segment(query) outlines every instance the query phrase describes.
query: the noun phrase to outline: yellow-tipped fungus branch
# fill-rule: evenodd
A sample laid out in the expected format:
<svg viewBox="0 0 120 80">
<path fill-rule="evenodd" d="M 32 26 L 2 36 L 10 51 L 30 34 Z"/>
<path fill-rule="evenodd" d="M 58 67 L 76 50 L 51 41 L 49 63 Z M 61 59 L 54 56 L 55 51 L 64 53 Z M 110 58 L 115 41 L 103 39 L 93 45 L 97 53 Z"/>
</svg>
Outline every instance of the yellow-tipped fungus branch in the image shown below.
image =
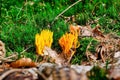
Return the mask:
<svg viewBox="0 0 120 80">
<path fill-rule="evenodd" d="M 50 48 L 52 44 L 53 40 L 53 32 L 52 32 L 48 30 L 43 30 L 42 29 L 41 34 L 36 33 L 38 34 L 36 34 L 35 39 L 36 51 L 39 55 L 43 56 L 44 55 L 43 52 L 45 46 L 49 47 Z"/>
</svg>

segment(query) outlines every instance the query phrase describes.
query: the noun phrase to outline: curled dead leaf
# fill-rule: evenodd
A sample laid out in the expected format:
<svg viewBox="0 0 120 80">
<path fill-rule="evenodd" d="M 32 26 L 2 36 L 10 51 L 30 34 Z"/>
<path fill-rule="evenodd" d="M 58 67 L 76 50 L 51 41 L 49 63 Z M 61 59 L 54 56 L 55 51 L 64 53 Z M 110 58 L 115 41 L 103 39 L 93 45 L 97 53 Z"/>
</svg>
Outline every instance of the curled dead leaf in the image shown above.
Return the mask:
<svg viewBox="0 0 120 80">
<path fill-rule="evenodd" d="M 22 58 L 16 61 L 11 63 L 10 66 L 14 68 L 25 67 L 36 67 L 36 63 L 34 62 L 29 58 Z"/>
<path fill-rule="evenodd" d="M 97 55 L 97 59 L 102 59 L 103 62 L 105 62 L 105 56 L 104 56 L 107 52 L 107 47 L 106 49 L 105 43 L 101 42 L 103 43 L 99 43 L 101 44 L 97 46 L 99 47 L 96 48 Z"/>
</svg>

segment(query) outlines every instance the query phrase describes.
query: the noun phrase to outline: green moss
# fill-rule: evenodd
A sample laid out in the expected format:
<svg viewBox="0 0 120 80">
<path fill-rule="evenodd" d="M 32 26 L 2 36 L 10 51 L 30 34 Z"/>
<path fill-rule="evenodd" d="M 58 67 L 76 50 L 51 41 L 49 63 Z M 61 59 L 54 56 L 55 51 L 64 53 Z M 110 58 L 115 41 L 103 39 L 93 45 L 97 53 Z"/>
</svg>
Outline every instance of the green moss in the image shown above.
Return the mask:
<svg viewBox="0 0 120 80">
<path fill-rule="evenodd" d="M 92 70 L 88 73 L 88 76 L 90 80 L 108 80 L 106 74 L 107 74 L 105 70 L 97 66 L 94 66 Z"/>
<path fill-rule="evenodd" d="M 54 41 L 52 47 L 52 48 L 57 50 L 58 52 L 60 51 L 60 47 L 58 43 L 59 38 L 65 33 L 69 31 L 69 23 L 66 23 L 65 20 L 60 17 L 53 23 L 55 24 L 51 24 L 55 18 L 57 16 L 64 10 L 70 6 L 72 4 L 78 0 L 36 0 L 26 1 L 20 0 L 18 1 L 14 0 L 10 1 L 6 0 L 2 0 L 1 2 L 2 3 L 1 5 L 0 32 L 0 38 L 6 45 L 7 52 L 14 52 L 14 51 L 19 53 L 30 46 L 32 46 L 33 47 L 28 50 L 25 52 L 29 54 L 25 54 L 23 55 L 27 56 L 30 54 L 32 54 L 28 57 L 32 57 L 31 55 L 35 54 L 35 47 L 34 42 L 36 32 L 37 33 L 43 29 L 48 28 L 54 32 Z M 94 25 L 99 24 L 103 27 L 100 27 L 107 33 L 111 31 L 113 31 L 117 32 L 118 35 L 120 35 L 120 14 L 119 16 L 120 8 L 120 1 L 118 0 L 110 0 L 112 1 L 104 0 L 83 0 L 65 12 L 63 15 L 64 16 L 70 17 L 74 15 L 76 20 L 76 23 L 82 25 L 86 25 L 90 21 L 99 20 L 97 21 L 99 22 L 90 24 L 92 26 L 96 26 Z M 73 56 L 72 63 L 76 64 L 78 63 L 79 64 L 83 61 L 81 60 L 86 60 L 86 58 L 85 54 L 86 48 L 89 43 L 91 39 L 92 38 L 84 38 L 79 40 L 81 45 L 76 51 L 76 54 Z M 89 49 L 93 52 L 95 51 L 93 47 L 96 44 L 92 44 L 94 45 Z M 73 23 L 75 22 L 70 22 Z"/>
</svg>

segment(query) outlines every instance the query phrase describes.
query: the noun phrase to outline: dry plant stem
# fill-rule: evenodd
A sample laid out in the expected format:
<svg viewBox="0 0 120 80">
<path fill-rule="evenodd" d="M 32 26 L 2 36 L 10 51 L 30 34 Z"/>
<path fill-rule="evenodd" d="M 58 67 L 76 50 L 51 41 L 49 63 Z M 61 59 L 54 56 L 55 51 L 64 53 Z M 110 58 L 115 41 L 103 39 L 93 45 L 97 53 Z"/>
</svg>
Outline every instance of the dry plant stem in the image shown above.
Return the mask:
<svg viewBox="0 0 120 80">
<path fill-rule="evenodd" d="M 6 57 L 6 59 L 10 59 L 18 56 L 18 54 L 14 54 L 8 57 Z"/>
<path fill-rule="evenodd" d="M 101 48 L 100 55 L 102 60 L 105 64 L 105 60 L 103 56 L 102 50 Z"/>
<path fill-rule="evenodd" d="M 102 53 L 100 53 L 103 63 L 105 63 L 105 60 Z"/>
<path fill-rule="evenodd" d="M 52 25 L 55 21 L 55 20 L 59 19 L 57 18 L 59 17 L 72 7 L 78 3 L 82 1 L 83 0 L 79 0 L 77 1 L 71 5 L 63 11 L 56 17 L 55 18 L 52 23 Z"/>
<path fill-rule="evenodd" d="M 5 57 L 0 56 L 0 61 L 4 62 L 5 61 L 6 62 L 10 62 L 15 60 L 10 59 L 13 58 L 17 57 L 17 54 L 14 54 L 10 56 L 5 58 Z"/>
<path fill-rule="evenodd" d="M 85 52 L 88 60 L 90 61 L 89 57 L 87 56 L 89 56 L 88 52 L 88 48 L 89 49 L 91 44 L 93 40 L 93 38 L 89 43 L 86 49 L 86 52 Z"/>
<path fill-rule="evenodd" d="M 5 62 L 15 61 L 10 58 L 14 58 L 18 56 L 18 54 L 14 54 L 10 56 L 5 58 L 5 57 L 0 56 L 0 61 L 7 61 Z M 31 46 L 27 48 L 20 53 L 21 54 L 25 52 L 30 48 L 31 48 Z"/>
<path fill-rule="evenodd" d="M 74 54 L 74 51 L 71 49 L 70 49 L 72 54 L 71 55 L 67 62 L 69 64 Z"/>
<path fill-rule="evenodd" d="M 31 46 L 27 48 L 21 52 L 19 53 L 21 54 L 25 52 L 33 46 Z"/>
<path fill-rule="evenodd" d="M 2 80 L 7 76 L 12 73 L 18 71 L 18 72 L 23 71 L 28 71 L 24 69 L 12 69 L 8 71 L 7 71 L 1 75 L 0 76 L 0 80 Z"/>
<path fill-rule="evenodd" d="M 2 57 L 0 57 L 0 61 L 5 62 L 9 62 L 14 61 L 14 60 Z"/>
<path fill-rule="evenodd" d="M 97 2 L 94 7 L 92 11 L 92 15 L 93 14 L 96 7 L 97 6 L 99 5 L 97 4 L 104 4 L 101 2 Z"/>
</svg>

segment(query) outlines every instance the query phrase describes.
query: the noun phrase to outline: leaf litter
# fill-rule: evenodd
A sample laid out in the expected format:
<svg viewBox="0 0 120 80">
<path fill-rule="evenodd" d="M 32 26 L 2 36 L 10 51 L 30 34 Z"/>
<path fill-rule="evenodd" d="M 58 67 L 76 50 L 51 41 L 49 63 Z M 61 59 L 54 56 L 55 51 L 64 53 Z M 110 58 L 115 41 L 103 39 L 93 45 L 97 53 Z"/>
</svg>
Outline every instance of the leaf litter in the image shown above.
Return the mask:
<svg viewBox="0 0 120 80">
<path fill-rule="evenodd" d="M 13 61 L 13 58 L 18 56 L 19 55 L 14 55 L 7 57 L 5 57 L 6 52 L 4 44 L 1 40 L 0 43 L 0 80 L 18 80 L 18 78 L 24 80 L 28 79 L 29 80 L 54 80 L 52 79 L 58 80 L 58 75 L 61 80 L 70 80 L 68 79 L 75 80 L 88 80 L 89 76 L 89 75 L 93 76 L 97 76 L 95 74 L 91 74 L 94 69 L 100 70 L 103 69 L 107 69 L 104 67 L 108 66 L 108 68 L 105 74 L 105 77 L 109 80 L 111 79 L 116 80 L 120 80 L 120 74 L 119 76 L 120 70 L 120 37 L 115 35 L 112 33 L 107 34 L 103 34 L 100 29 L 100 27 L 98 24 L 95 28 L 91 28 L 91 26 L 89 25 L 85 26 L 75 25 L 70 25 L 70 33 L 66 33 L 67 37 L 66 38 L 63 34 L 63 40 L 61 36 L 61 41 L 59 41 L 59 43 L 62 49 L 62 52 L 60 53 L 56 53 L 58 52 L 52 49 L 51 50 L 52 39 L 52 37 L 49 38 L 49 37 L 46 39 L 51 40 L 50 42 L 46 42 L 44 39 L 44 45 L 42 45 L 42 49 L 40 51 L 39 49 L 40 43 L 38 44 L 39 40 L 37 36 L 36 40 L 37 38 L 36 44 L 38 55 L 42 56 L 44 59 L 44 61 L 42 62 L 35 62 L 33 61 L 29 58 L 21 58 L 17 60 L 15 58 Z M 72 65 L 70 62 L 72 58 L 73 55 L 76 54 L 76 49 L 80 44 L 79 42 L 78 44 L 78 39 L 80 39 L 84 37 L 91 37 L 92 39 L 90 43 L 88 45 L 86 49 L 86 56 L 88 60 L 88 62 L 80 65 Z M 95 52 L 94 53 L 89 50 L 92 44 L 92 40 L 96 40 L 98 45 L 94 46 L 95 50 Z M 73 38 L 70 43 L 66 40 L 68 39 L 70 41 L 69 37 L 67 34 L 71 35 Z M 99 68 L 94 68 L 94 66 L 99 66 Z M 108 65 L 107 62 L 107 61 L 109 61 Z M 43 34 L 44 36 L 46 35 L 44 34 Z M 63 76 L 66 75 L 68 76 Z M 64 41 L 64 45 L 63 43 Z M 89 66 L 88 64 L 89 62 Z"/>
</svg>

